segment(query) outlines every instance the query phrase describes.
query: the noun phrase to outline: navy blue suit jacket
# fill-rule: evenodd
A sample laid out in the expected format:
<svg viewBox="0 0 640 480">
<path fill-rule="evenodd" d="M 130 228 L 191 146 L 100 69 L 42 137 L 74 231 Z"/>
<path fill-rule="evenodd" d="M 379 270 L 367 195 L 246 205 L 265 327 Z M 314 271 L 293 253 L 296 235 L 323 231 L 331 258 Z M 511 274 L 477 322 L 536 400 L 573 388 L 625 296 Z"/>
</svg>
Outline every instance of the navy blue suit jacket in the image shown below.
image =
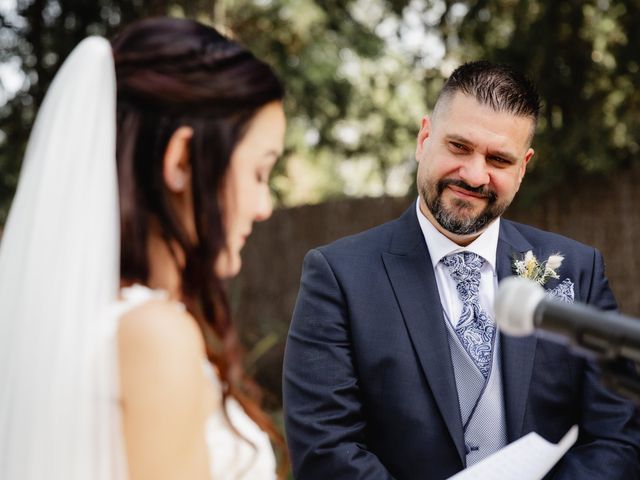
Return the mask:
<svg viewBox="0 0 640 480">
<path fill-rule="evenodd" d="M 284 369 L 284 395 L 285 427 L 295 478 L 305 480 L 444 479 L 465 468 L 465 449 L 452 363 L 440 299 L 427 247 L 412 206 L 397 220 L 309 252 L 305 258 L 300 289 L 286 346 Z M 548 476 L 555 479 L 639 479 L 640 434 L 635 406 L 606 390 L 599 382 L 594 366 L 583 358 L 574 356 L 566 347 L 533 337 L 513 338 L 501 335 L 503 384 L 509 442 L 533 431 L 556 443 L 574 423 L 580 426 L 579 440 Z M 602 256 L 597 250 L 564 237 L 502 219 L 497 250 L 498 279 L 511 275 L 514 255 L 520 258 L 530 249 L 540 260 L 559 252 L 566 257 L 559 271 L 560 279 L 570 278 L 575 284 L 575 300 L 606 309 L 617 308 L 605 277 Z M 553 288 L 559 280 L 553 280 L 544 287 Z"/>
</svg>

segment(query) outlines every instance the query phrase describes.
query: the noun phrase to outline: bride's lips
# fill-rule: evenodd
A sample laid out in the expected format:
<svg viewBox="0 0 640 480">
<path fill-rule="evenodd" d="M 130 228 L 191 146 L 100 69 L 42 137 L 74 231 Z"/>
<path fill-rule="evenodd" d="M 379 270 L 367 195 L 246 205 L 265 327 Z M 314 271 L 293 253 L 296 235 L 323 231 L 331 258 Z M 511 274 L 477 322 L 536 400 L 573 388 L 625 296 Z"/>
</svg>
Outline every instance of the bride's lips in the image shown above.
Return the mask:
<svg viewBox="0 0 640 480">
<path fill-rule="evenodd" d="M 250 230 L 249 232 L 241 235 L 241 244 L 244 245 L 249 237 L 251 233 Z"/>
</svg>

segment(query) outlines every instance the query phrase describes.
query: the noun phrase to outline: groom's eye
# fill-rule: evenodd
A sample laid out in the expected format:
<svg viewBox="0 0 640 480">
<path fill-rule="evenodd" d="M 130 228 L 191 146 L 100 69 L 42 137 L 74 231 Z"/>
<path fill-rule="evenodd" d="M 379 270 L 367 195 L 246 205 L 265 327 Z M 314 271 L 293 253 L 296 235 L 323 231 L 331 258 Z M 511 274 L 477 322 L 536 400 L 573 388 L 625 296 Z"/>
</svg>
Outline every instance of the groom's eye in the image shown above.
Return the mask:
<svg viewBox="0 0 640 480">
<path fill-rule="evenodd" d="M 508 159 L 503 157 L 497 156 L 488 156 L 489 160 L 499 165 L 503 166 L 507 166 L 511 165 L 512 162 Z"/>
<path fill-rule="evenodd" d="M 453 150 L 457 152 L 465 152 L 468 150 L 466 146 L 460 143 L 452 141 L 450 141 L 449 144 L 452 150 Z"/>
</svg>

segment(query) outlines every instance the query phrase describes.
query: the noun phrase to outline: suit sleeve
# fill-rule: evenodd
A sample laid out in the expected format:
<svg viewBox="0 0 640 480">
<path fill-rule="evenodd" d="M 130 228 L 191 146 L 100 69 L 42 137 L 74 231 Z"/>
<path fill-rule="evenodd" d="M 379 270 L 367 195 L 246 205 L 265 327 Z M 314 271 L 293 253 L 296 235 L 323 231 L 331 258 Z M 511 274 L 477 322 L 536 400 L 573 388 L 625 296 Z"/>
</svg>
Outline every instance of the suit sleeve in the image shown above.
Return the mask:
<svg viewBox="0 0 640 480">
<path fill-rule="evenodd" d="M 631 402 L 613 393 L 603 386 L 600 377 L 600 370 L 594 362 L 583 360 L 584 367 L 582 375 L 580 433 L 577 443 L 565 456 L 559 464 L 552 478 L 558 480 L 574 480 L 590 478 L 640 480 L 640 424 L 638 414 L 638 407 Z M 604 310 L 616 310 L 616 303 L 604 273 L 604 262 L 601 254 L 595 249 L 593 259 L 593 273 L 585 300 L 588 303 Z"/>
<path fill-rule="evenodd" d="M 380 480 L 392 478 L 380 461 L 367 447 L 366 428 L 349 330 L 349 320 L 343 292 L 325 256 L 319 250 L 311 250 L 305 257 L 300 288 L 288 336 L 284 359 L 283 386 L 285 429 L 295 478 L 307 480 L 354 480 L 359 479 Z"/>
</svg>

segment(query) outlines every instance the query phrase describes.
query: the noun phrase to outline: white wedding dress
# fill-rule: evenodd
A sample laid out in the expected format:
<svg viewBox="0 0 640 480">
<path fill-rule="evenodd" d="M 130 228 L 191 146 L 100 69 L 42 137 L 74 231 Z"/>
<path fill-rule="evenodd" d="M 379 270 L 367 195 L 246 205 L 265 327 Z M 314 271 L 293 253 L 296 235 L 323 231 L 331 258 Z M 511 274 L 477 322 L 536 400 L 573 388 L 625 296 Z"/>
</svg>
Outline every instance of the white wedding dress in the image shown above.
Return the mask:
<svg viewBox="0 0 640 480">
<path fill-rule="evenodd" d="M 238 402 L 231 398 L 226 401 L 227 420 L 222 407 L 222 389 L 220 381 L 211 364 L 203 357 L 203 372 L 213 385 L 217 401 L 203 428 L 209 455 L 210 470 L 212 480 L 271 480 L 276 478 L 276 463 L 274 453 L 268 435 L 258 427 L 244 411 Z M 113 311 L 115 323 L 128 311 L 152 299 L 166 298 L 166 292 L 155 290 L 139 285 L 121 289 L 121 298 Z M 240 437 L 229 425 L 229 420 L 241 435 Z"/>
</svg>

